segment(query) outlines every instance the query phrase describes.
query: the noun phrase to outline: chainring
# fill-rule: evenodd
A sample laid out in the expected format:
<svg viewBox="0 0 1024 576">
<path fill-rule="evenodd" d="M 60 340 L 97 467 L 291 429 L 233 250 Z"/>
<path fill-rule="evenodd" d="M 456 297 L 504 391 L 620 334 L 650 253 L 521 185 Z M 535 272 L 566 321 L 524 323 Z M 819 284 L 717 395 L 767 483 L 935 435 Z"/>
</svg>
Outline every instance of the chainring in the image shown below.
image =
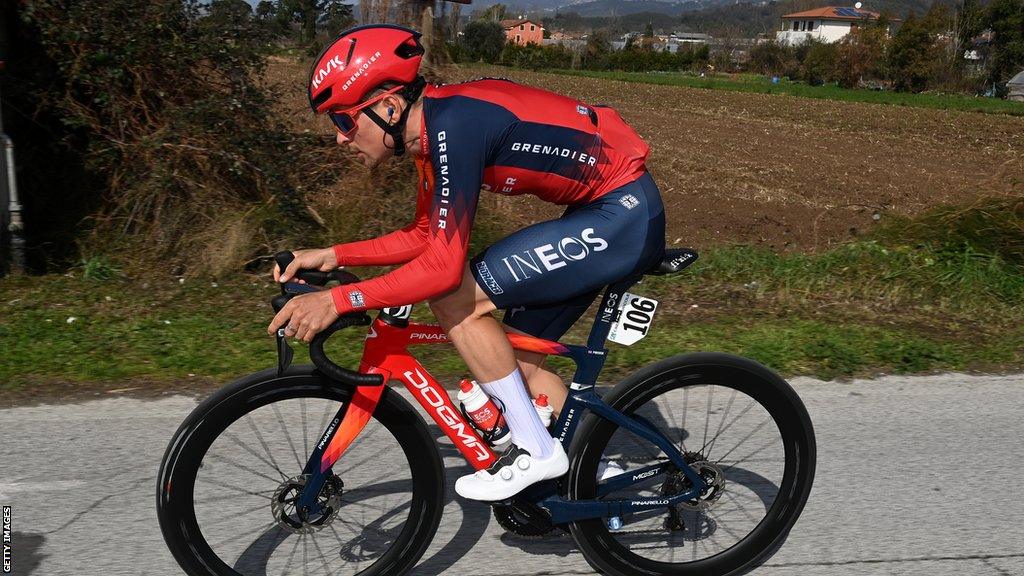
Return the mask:
<svg viewBox="0 0 1024 576">
<path fill-rule="evenodd" d="M 525 538 L 541 538 L 553 532 L 556 527 L 551 521 L 549 513 L 542 508 L 531 503 L 517 499 L 508 503 L 492 504 L 492 512 L 499 525 L 508 532 Z"/>
</svg>

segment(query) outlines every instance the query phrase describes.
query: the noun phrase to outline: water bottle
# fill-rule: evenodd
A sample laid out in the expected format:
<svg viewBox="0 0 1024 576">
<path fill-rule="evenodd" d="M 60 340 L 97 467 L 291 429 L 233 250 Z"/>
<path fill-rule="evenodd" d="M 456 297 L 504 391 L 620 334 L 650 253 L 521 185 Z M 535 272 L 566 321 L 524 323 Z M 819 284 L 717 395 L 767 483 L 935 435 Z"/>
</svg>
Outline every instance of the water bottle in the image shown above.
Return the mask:
<svg viewBox="0 0 1024 576">
<path fill-rule="evenodd" d="M 539 417 L 545 428 L 549 428 L 550 427 L 553 415 L 553 408 L 549 405 L 548 398 L 545 394 L 540 394 L 533 402 L 535 410 L 536 410 Z"/>
<path fill-rule="evenodd" d="M 503 448 L 511 439 L 510 431 L 506 422 L 496 404 L 476 382 L 464 378 L 460 383 L 460 389 L 457 396 L 463 411 L 469 418 L 474 427 L 479 430 L 486 441 L 494 448 Z"/>
</svg>

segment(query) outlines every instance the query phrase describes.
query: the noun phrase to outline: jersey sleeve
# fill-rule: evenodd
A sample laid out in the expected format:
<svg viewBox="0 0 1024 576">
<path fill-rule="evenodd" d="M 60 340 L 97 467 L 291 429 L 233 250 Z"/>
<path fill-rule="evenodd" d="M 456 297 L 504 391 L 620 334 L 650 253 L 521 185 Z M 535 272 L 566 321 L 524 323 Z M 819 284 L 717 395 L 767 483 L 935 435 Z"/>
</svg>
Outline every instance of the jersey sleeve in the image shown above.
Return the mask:
<svg viewBox="0 0 1024 576">
<path fill-rule="evenodd" d="M 416 161 L 419 177 L 416 214 L 412 223 L 401 229 L 377 238 L 341 244 L 333 246 L 338 266 L 362 266 L 404 264 L 421 254 L 427 245 L 430 229 L 429 214 L 433 199 L 433 191 L 425 174 L 429 168 L 425 162 Z"/>
<path fill-rule="evenodd" d="M 341 314 L 353 311 L 398 306 L 417 302 L 449 292 L 460 285 L 467 256 L 471 229 L 477 206 L 489 144 L 489 132 L 474 123 L 458 119 L 450 106 L 449 112 L 427 119 L 430 145 L 430 166 L 433 183 L 432 201 L 429 210 L 429 230 L 424 248 L 414 259 L 387 274 L 365 281 L 336 287 L 331 290 L 337 312 Z"/>
</svg>

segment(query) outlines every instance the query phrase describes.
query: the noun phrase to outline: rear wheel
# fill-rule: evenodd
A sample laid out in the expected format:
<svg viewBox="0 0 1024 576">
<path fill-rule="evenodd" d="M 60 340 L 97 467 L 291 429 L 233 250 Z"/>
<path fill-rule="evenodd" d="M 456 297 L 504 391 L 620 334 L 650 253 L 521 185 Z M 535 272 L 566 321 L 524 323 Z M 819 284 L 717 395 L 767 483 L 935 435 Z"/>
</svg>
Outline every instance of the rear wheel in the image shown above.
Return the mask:
<svg viewBox="0 0 1024 576">
<path fill-rule="evenodd" d="M 752 361 L 728 355 L 707 353 L 673 357 L 643 369 L 622 382 L 604 400 L 622 413 L 639 418 L 674 442 L 689 464 L 701 475 L 709 487 L 697 498 L 674 507 L 659 508 L 621 518 L 584 520 L 571 524 L 571 532 L 591 565 L 609 575 L 725 575 L 742 573 L 775 549 L 795 522 L 808 498 L 815 470 L 816 448 L 811 422 L 802 402 L 789 385 L 772 371 Z M 577 433 L 569 475 L 569 496 L 571 500 L 596 499 L 600 484 L 595 478 L 602 458 L 619 463 L 626 472 L 669 460 L 656 446 L 592 414 Z M 688 490 L 692 485 L 682 472 L 670 465 L 667 473 L 650 476 L 624 489 L 601 496 L 605 499 L 668 497 Z"/>
<path fill-rule="evenodd" d="M 443 468 L 435 445 L 421 417 L 401 396 L 386 388 L 370 422 L 333 468 L 318 498 L 325 511 L 313 517 L 295 511 L 295 502 L 307 479 L 301 473 L 308 458 L 341 405 L 350 400 L 354 388 L 331 381 L 307 368 L 295 367 L 279 377 L 275 369 L 256 374 L 220 390 L 197 407 L 178 430 L 166 452 L 158 480 L 158 515 L 165 540 L 181 567 L 191 576 L 251 576 L 271 574 L 320 574 L 401 575 L 413 567 L 426 550 L 440 522 L 444 495 Z"/>
</svg>

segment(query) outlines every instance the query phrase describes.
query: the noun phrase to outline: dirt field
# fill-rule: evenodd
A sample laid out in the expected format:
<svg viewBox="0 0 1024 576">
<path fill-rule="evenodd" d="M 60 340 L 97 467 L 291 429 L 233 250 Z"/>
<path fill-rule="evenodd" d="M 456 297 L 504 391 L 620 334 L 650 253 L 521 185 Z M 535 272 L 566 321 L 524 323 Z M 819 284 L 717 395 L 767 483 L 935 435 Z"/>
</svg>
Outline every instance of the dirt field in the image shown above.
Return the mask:
<svg viewBox="0 0 1024 576">
<path fill-rule="evenodd" d="M 485 75 L 500 76 L 564 93 L 591 103 L 611 104 L 652 145 L 649 167 L 661 187 L 668 212 L 668 243 L 701 247 L 729 243 L 756 244 L 778 249 L 820 249 L 852 238 L 894 214 L 911 215 L 940 204 L 966 202 L 984 196 L 1024 195 L 1024 118 L 809 99 L 618 82 L 495 68 L 477 67 L 452 71 L 452 80 L 464 80 Z M 281 84 L 282 110 L 294 127 L 330 132 L 330 124 L 310 117 L 303 88 L 307 72 L 305 65 L 277 59 L 271 65 L 270 77 Z M 513 210 L 522 222 L 557 215 L 558 211 L 526 198 L 483 199 L 481 209 Z"/>
</svg>

